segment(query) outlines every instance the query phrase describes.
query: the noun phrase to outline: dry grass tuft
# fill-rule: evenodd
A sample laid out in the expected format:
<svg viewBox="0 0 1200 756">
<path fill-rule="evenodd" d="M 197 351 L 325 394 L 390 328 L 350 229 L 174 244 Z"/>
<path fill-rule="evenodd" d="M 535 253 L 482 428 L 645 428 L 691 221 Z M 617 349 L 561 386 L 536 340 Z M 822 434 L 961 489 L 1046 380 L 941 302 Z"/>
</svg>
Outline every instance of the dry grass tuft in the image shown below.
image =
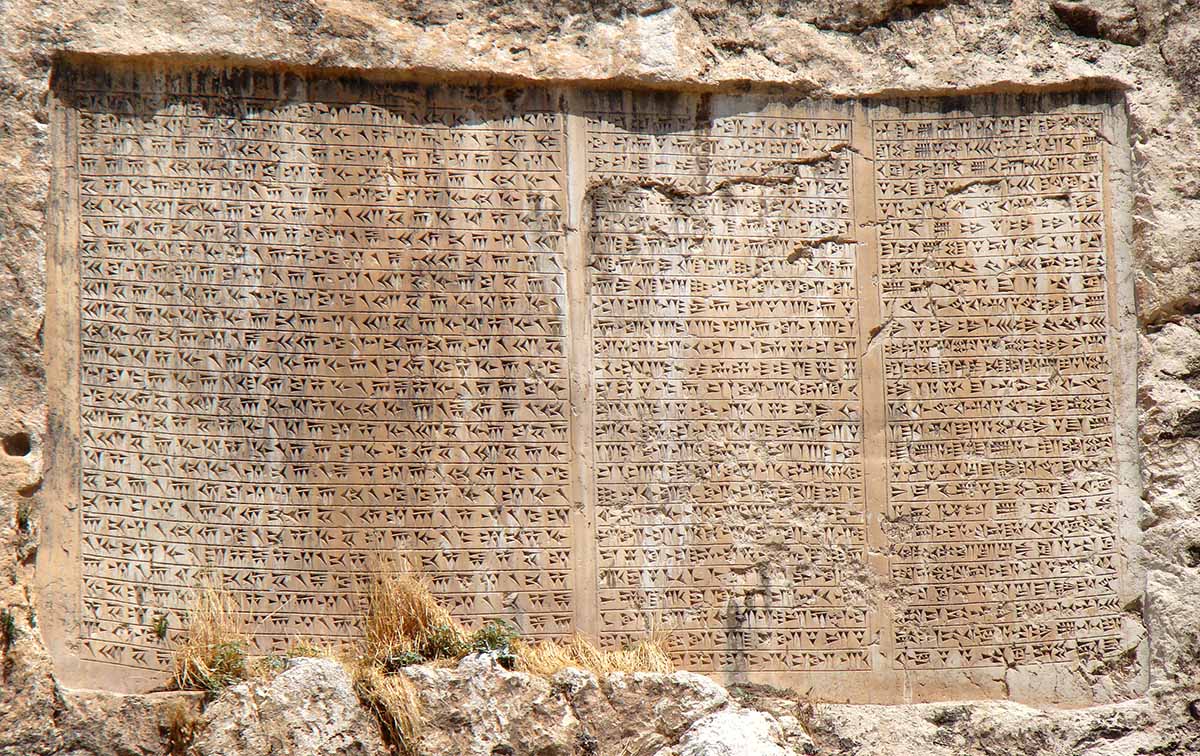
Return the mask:
<svg viewBox="0 0 1200 756">
<path fill-rule="evenodd" d="M 564 669 L 573 667 L 588 670 L 600 677 L 616 672 L 646 672 L 669 673 L 674 672 L 674 666 L 660 639 L 652 637 L 619 650 L 609 651 L 601 649 L 584 637 L 577 635 L 567 642 L 543 641 L 533 643 L 517 642 L 516 647 L 516 669 L 542 676 L 550 676 Z"/>
<path fill-rule="evenodd" d="M 339 643 L 330 641 L 326 639 L 315 640 L 307 639 L 293 639 L 284 656 L 289 659 L 300 658 L 317 658 L 330 659 L 338 661 L 345 661 L 355 656 L 355 650 L 351 645 L 345 642 Z"/>
<path fill-rule="evenodd" d="M 520 641 L 516 644 L 517 670 L 540 676 L 549 677 L 566 668 L 582 666 L 570 648 L 570 643 L 564 644 L 554 641 L 543 641 L 532 643 Z"/>
<path fill-rule="evenodd" d="M 419 753 L 417 745 L 423 721 L 419 696 L 413 683 L 403 674 L 388 674 L 378 665 L 365 661 L 361 661 L 353 666 L 355 688 L 361 701 L 370 709 L 379 722 L 385 739 L 400 756 L 415 756 Z"/>
<path fill-rule="evenodd" d="M 612 671 L 631 672 L 648 672 L 669 674 L 675 671 L 674 665 L 661 640 L 654 638 L 648 638 L 616 651 L 607 652 L 607 659 Z"/>
<path fill-rule="evenodd" d="M 604 651 L 581 635 L 564 642 L 523 642 L 510 624 L 494 620 L 470 633 L 436 599 L 425 582 L 410 573 L 387 568 L 379 570 L 367 587 L 365 613 L 362 619 L 363 638 L 357 647 L 312 644 L 298 639 L 285 656 L 248 657 L 249 636 L 243 627 L 234 599 L 223 589 L 211 586 L 198 589 L 187 619 L 186 633 L 176 650 L 175 681 L 178 688 L 216 691 L 247 678 L 269 676 L 286 668 L 288 657 L 315 656 L 337 659 L 351 670 L 357 695 L 378 720 L 387 741 L 400 756 L 416 756 L 422 720 L 420 700 L 414 684 L 400 669 L 410 664 L 451 665 L 470 653 L 490 653 L 503 666 L 547 677 L 571 666 L 586 669 L 601 677 L 616 672 L 671 672 L 675 670 L 661 640 L 653 636 L 620 650 Z M 184 740 L 182 723 L 172 737 L 172 742 Z"/>
<path fill-rule="evenodd" d="M 367 611 L 364 623 L 366 661 L 389 673 L 411 663 L 451 664 L 469 653 L 483 651 L 496 652 L 503 665 L 546 677 L 568 667 L 584 668 L 602 676 L 615 672 L 674 672 L 674 667 L 660 637 L 656 634 L 623 649 L 611 651 L 602 650 L 581 635 L 563 643 L 548 641 L 530 643 L 521 641 L 510 626 L 495 622 L 469 633 L 440 603 L 420 578 L 409 573 L 384 568 L 375 575 L 367 591 Z"/>
<path fill-rule="evenodd" d="M 186 634 L 176 650 L 174 676 L 176 687 L 182 690 L 203 690 L 214 692 L 247 678 L 250 672 L 247 662 L 248 639 L 234 600 L 227 591 L 212 585 L 198 588 L 188 614 Z"/>
<path fill-rule="evenodd" d="M 435 598 L 425 583 L 411 574 L 393 571 L 382 571 L 374 576 L 367 590 L 367 611 L 364 619 L 365 655 L 375 663 L 390 668 L 418 662 L 459 658 L 469 651 L 470 635 Z"/>
</svg>

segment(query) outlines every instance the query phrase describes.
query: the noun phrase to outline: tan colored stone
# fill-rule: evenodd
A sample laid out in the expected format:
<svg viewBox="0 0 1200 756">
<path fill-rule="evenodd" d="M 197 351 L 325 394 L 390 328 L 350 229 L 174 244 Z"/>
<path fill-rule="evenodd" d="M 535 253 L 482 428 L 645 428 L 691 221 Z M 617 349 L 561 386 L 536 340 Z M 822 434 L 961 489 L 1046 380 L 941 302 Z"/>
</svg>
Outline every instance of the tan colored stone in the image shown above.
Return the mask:
<svg viewBox="0 0 1200 756">
<path fill-rule="evenodd" d="M 290 661 L 287 668 L 269 681 L 251 681 L 228 688 L 207 707 L 191 752 L 195 756 L 349 756 L 383 756 L 388 752 L 382 741 L 379 725 L 361 705 L 349 674 L 341 664 L 333 660 L 300 658 Z"/>
<path fill-rule="evenodd" d="M 52 58 L 65 51 L 184 57 L 199 61 L 248 60 L 459 76 L 518 76 L 540 81 L 611 80 L 616 72 L 638 79 L 641 61 L 620 59 L 611 40 L 622 35 L 632 8 L 620 3 L 377 2 L 372 0 L 143 2 L 13 0 L 0 10 L 3 23 L 0 152 L 0 301 L 4 302 L 0 332 L 0 436 L 25 431 L 33 436 L 33 454 L 16 458 L 0 455 L 0 606 L 26 613 L 33 568 L 20 563 L 14 521 L 20 494 L 40 480 L 47 413 L 41 331 L 44 309 L 44 211 L 50 165 L 44 104 Z M 695 88 L 790 87 L 793 92 L 825 97 L 1002 90 L 1011 92 L 1111 84 L 1126 88 L 1137 171 L 1135 262 L 1139 281 L 1138 319 L 1152 330 L 1183 315 L 1197 304 L 1196 203 L 1186 195 L 1200 136 L 1196 107 L 1197 6 L 1186 0 L 1137 3 L 1146 42 L 1134 47 L 1078 36 L 1061 22 L 1045 0 L 955 2 L 927 9 L 902 10 L 856 32 L 822 31 L 808 5 L 706 1 L 677 4 L 698 24 L 703 44 L 681 48 L 688 61 L 659 70 L 655 84 Z M 1200 696 L 1195 686 L 1195 640 L 1200 623 L 1194 568 L 1183 558 L 1195 528 L 1200 482 L 1195 439 L 1167 442 L 1151 437 L 1143 441 L 1142 460 L 1148 478 L 1145 563 L 1153 566 L 1146 604 L 1154 651 L 1150 698 L 1157 708 L 1154 720 L 1137 724 L 1144 731 L 1108 741 L 1098 732 L 1089 747 L 1109 753 L 1188 753 L 1198 750 L 1187 702 Z M 61 752 L 49 658 L 19 644 L 5 655 L 7 675 L 0 690 L 0 753 L 23 756 Z M 901 740 L 893 723 L 906 721 L 920 706 L 855 709 L 882 726 L 867 742 L 835 737 L 825 746 L 828 753 L 860 753 Z M 1049 722 L 1064 716 L 1049 711 L 1044 718 L 1017 718 L 1050 737 L 1013 746 L 1004 740 L 986 752 L 1061 753 L 1074 742 L 1055 738 Z M 965 736 L 980 754 L 993 733 L 970 732 Z M 913 752 L 932 755 L 940 746 L 917 740 Z M 1162 378 L 1142 372 L 1138 384 L 1148 391 Z M 1156 407 L 1163 416 L 1180 416 L 1182 407 Z M 1143 352 L 1154 349 L 1154 332 L 1143 338 Z M 846 12 L 845 25 L 857 30 L 861 24 Z M 619 55 L 639 54 L 632 40 Z"/>
<path fill-rule="evenodd" d="M 698 720 L 727 706 L 729 702 L 727 691 L 709 679 L 692 673 L 679 672 L 671 675 L 644 673 L 616 673 L 597 681 L 571 672 L 554 679 L 568 691 L 573 710 L 587 733 L 597 740 L 602 756 L 617 756 L 625 753 L 646 756 L 672 744 Z"/>
<path fill-rule="evenodd" d="M 408 667 L 404 672 L 418 687 L 425 723 L 422 729 L 419 746 L 425 756 L 491 756 L 495 754 L 536 754 L 543 756 L 570 756 L 581 733 L 580 725 L 568 701 L 552 683 L 543 678 L 505 670 L 489 656 L 473 656 L 464 660 L 455 668 Z"/>
<path fill-rule="evenodd" d="M 698 721 L 683 735 L 678 744 L 660 751 L 656 756 L 794 756 L 798 753 L 816 753 L 808 748 L 798 752 L 785 745 L 782 727 L 770 714 L 733 707 L 728 707 Z"/>
<path fill-rule="evenodd" d="M 203 696 L 193 692 L 170 692 L 135 695 L 114 694 L 100 691 L 66 690 L 61 692 L 62 708 L 57 719 L 57 728 L 66 734 L 65 751 L 72 753 L 81 752 L 119 756 L 162 756 L 172 748 L 185 747 L 200 726 Z"/>
<path fill-rule="evenodd" d="M 160 685 L 196 587 L 213 580 L 232 590 L 260 651 L 282 651 L 294 635 L 353 635 L 369 568 L 398 554 L 425 575 L 456 616 L 472 625 L 500 617 L 530 635 L 586 634 L 613 648 L 658 627 L 679 666 L 719 678 L 805 688 L 828 700 L 871 702 L 991 697 L 1063 704 L 1124 698 L 1139 691 L 1140 625 L 1124 608 L 1142 594 L 1136 560 L 1138 473 L 1135 456 L 1128 186 L 1125 116 L 1113 94 L 838 103 L 770 96 L 378 83 L 332 75 L 88 60 L 58 68 L 51 123 L 56 156 L 47 274 L 50 411 L 58 431 L 47 438 L 47 497 L 74 505 L 46 508 L 40 569 L 46 637 L 67 683 L 135 690 Z M 677 6 L 630 17 L 645 60 L 677 61 Z"/>
<path fill-rule="evenodd" d="M 810 742 L 799 723 L 733 704 L 726 690 L 706 677 L 689 673 L 616 673 L 599 680 L 586 670 L 567 669 L 548 680 L 523 673 L 506 671 L 488 656 L 473 656 L 452 668 L 406 667 L 404 672 L 418 689 L 425 720 L 418 746 L 425 756 L 490 756 L 494 754 L 561 756 L 719 756 L 724 753 L 766 756 L 788 756 L 806 752 Z"/>
</svg>

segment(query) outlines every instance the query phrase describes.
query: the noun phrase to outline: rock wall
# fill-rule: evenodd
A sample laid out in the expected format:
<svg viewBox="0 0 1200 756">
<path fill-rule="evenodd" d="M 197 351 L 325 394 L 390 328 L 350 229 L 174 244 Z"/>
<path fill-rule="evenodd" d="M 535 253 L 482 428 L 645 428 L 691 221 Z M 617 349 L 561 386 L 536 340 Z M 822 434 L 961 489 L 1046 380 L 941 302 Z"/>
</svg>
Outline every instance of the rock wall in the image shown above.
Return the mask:
<svg viewBox="0 0 1200 756">
<path fill-rule="evenodd" d="M 816 705 L 807 721 L 818 753 L 1164 753 L 1200 752 L 1200 693 L 1195 666 L 1200 655 L 1200 287 L 1200 68 L 1200 4 L 1167 0 L 1020 0 L 1011 3 L 872 0 L 849 2 L 613 2 L 609 3 L 375 2 L 368 0 L 216 0 L 200 2 L 9 1 L 0 6 L 0 262 L 0 439 L 0 634 L 5 656 L 0 671 L 0 754 L 155 753 L 165 749 L 178 696 L 122 697 L 68 691 L 56 685 L 38 631 L 32 569 L 38 546 L 47 398 L 42 339 L 45 304 L 45 217 L 51 166 L 46 98 L 53 61 L 76 53 L 373 70 L 375 75 L 455 81 L 504 80 L 601 83 L 695 91 L 784 91 L 790 96 L 832 98 L 1113 88 L 1125 91 L 1134 164 L 1134 256 L 1140 330 L 1138 391 L 1143 491 L 1141 564 L 1148 578 L 1141 612 L 1150 636 L 1150 675 L 1146 697 L 1117 707 L 1045 713 L 1008 704 L 871 707 Z"/>
</svg>

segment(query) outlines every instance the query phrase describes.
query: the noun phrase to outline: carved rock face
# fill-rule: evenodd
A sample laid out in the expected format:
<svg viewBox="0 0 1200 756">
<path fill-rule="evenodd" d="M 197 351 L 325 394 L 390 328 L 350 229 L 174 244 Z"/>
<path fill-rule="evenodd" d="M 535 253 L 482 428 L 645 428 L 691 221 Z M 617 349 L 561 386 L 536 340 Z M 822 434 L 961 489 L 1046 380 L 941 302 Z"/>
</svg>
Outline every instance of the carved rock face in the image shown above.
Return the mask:
<svg viewBox="0 0 1200 756">
<path fill-rule="evenodd" d="M 988 696 L 1058 703 L 1112 700 L 1135 694 L 1143 633 L 1128 607 L 1140 589 L 1133 549 L 1137 467 L 1134 457 L 1132 331 L 1124 113 L 1113 95 L 837 103 L 769 96 L 379 84 L 346 77 L 93 63 L 60 69 L 52 124 L 63 167 L 57 175 L 48 331 L 58 433 L 49 439 L 52 493 L 81 508 L 48 511 L 42 564 L 46 625 L 70 683 L 150 688 L 183 626 L 190 588 L 215 578 L 235 594 L 263 650 L 296 635 L 353 635 L 362 586 L 373 563 L 401 553 L 466 622 L 505 618 L 529 636 L 585 632 L 614 647 L 660 627 L 679 666 L 724 680 L 800 687 L 832 700 L 878 702 Z"/>
<path fill-rule="evenodd" d="M 6 160 L 0 190 L 0 438 L 30 438 L 29 453 L 17 442 L 0 457 L 0 608 L 11 610 L 18 637 L 6 648 L 0 688 L 0 754 L 106 753 L 98 740 L 83 746 L 80 735 L 108 738 L 84 716 L 70 715 L 42 638 L 56 644 L 53 618 L 38 613 L 39 595 L 75 591 L 76 573 L 62 570 L 63 583 L 36 586 L 31 553 L 59 547 L 41 538 L 52 514 L 72 505 L 68 495 L 41 487 L 50 439 L 62 429 L 47 411 L 62 383 L 46 380 L 46 242 L 56 232 L 45 223 L 51 173 L 61 165 L 52 146 L 48 98 L 52 62 L 70 54 L 134 55 L 142 60 L 263 61 L 278 67 L 321 65 L 474 82 L 497 75 L 553 86 L 564 81 L 722 91 L 767 90 L 822 99 L 987 92 L 1029 93 L 1109 87 L 1124 90 L 1135 169 L 1116 179 L 1135 191 L 1133 266 L 1141 344 L 1121 350 L 1121 358 L 1138 356 L 1145 504 L 1137 520 L 1145 535 L 1133 558 L 1147 569 L 1146 601 L 1121 604 L 1131 620 L 1142 611 L 1153 638 L 1151 654 L 1094 665 L 1094 682 L 1109 687 L 1113 670 L 1144 668 L 1146 718 L 1112 729 L 1062 730 L 1058 724 L 1076 715 L 964 703 L 971 716 L 948 718 L 929 731 L 925 706 L 841 709 L 826 746 L 830 753 L 985 753 L 1005 749 L 1018 753 L 1180 753 L 1195 749 L 1195 667 L 1200 629 L 1200 440 L 1193 433 L 1195 383 L 1186 367 L 1197 348 L 1185 332 L 1199 332 L 1200 253 L 1195 242 L 1200 224 L 1200 113 L 1195 106 L 1200 56 L 1194 2 L 1136 3 L 1110 0 L 923 3 L 888 0 L 849 3 L 725 2 L 717 0 L 563 3 L 477 0 L 426 2 L 211 0 L 201 3 L 128 4 L 101 0 L 12 0 L 2 7 L 0 149 Z M 776 584 L 769 562 L 749 568 L 740 579 L 768 587 Z M 850 585 L 859 594 L 890 596 L 891 582 L 862 580 Z M 904 519 L 886 525 L 894 537 L 915 532 Z M 1172 363 L 1170 375 L 1151 366 L 1160 355 Z M 1113 45 L 1114 32 L 1136 43 Z M 749 616 L 740 603 L 733 616 Z"/>
</svg>

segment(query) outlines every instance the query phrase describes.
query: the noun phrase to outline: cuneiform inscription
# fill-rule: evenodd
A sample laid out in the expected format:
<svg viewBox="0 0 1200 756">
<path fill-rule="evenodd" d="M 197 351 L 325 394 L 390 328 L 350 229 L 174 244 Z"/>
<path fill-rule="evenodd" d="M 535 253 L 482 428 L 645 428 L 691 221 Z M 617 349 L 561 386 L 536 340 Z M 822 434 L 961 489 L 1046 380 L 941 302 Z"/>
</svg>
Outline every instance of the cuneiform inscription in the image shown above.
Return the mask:
<svg viewBox="0 0 1200 756">
<path fill-rule="evenodd" d="M 181 627 L 184 591 L 212 573 L 236 595 L 265 646 L 296 633 L 318 638 L 350 634 L 359 615 L 358 594 L 378 555 L 406 554 L 463 617 L 506 617 L 535 635 L 569 631 L 572 605 L 567 526 L 567 384 L 562 313 L 562 130 L 559 114 L 533 92 L 511 98 L 494 91 L 333 87 L 302 102 L 282 102 L 270 76 L 235 84 L 216 76 L 189 83 L 175 79 L 164 93 L 77 90 L 81 315 L 80 331 L 82 623 L 79 630 L 89 657 L 138 666 L 167 650 L 152 637 L 152 614 L 166 612 Z"/>
<path fill-rule="evenodd" d="M 587 113 L 591 342 L 596 397 L 594 426 L 600 638 L 628 642 L 640 629 L 671 628 L 670 645 L 687 668 L 712 671 L 867 670 L 867 599 L 853 589 L 847 573 L 863 568 L 865 545 L 854 245 L 849 243 L 853 222 L 848 120 L 785 114 L 730 115 L 699 124 L 687 99 L 669 111 L 612 94 Z"/>
<path fill-rule="evenodd" d="M 81 66 L 58 77 L 63 239 L 49 269 L 67 284 L 51 292 L 50 374 L 74 392 L 51 402 L 65 429 L 52 461 L 50 487 L 68 499 L 51 570 L 71 577 L 49 615 L 69 639 L 56 653 L 105 669 L 81 685 L 168 666 L 192 587 L 216 579 L 236 596 L 260 647 L 357 634 L 365 581 L 384 561 L 405 558 L 468 623 L 503 617 L 531 636 L 593 635 L 613 647 L 659 631 L 681 667 L 726 678 L 794 685 L 842 701 L 1009 694 L 1008 669 L 1092 669 L 1129 652 L 1126 538 L 1131 489 L 1123 481 L 1121 429 L 1133 384 L 1116 346 L 1122 327 L 1108 161 L 1120 158 L 1110 101 L 980 99 L 958 103 L 813 103 L 766 97 L 398 84 L 278 73 Z M 1079 700 L 1073 678 L 1053 677 L 1046 700 Z"/>
<path fill-rule="evenodd" d="M 1122 641 L 1118 580 L 1113 398 L 1100 114 L 1092 113 L 937 118 L 909 117 L 873 121 L 882 298 L 890 329 L 883 352 L 887 408 L 888 513 L 895 556 L 890 569 L 903 594 L 896 620 L 897 660 L 907 668 L 945 668 L 1105 659 L 1119 652 Z"/>
</svg>

